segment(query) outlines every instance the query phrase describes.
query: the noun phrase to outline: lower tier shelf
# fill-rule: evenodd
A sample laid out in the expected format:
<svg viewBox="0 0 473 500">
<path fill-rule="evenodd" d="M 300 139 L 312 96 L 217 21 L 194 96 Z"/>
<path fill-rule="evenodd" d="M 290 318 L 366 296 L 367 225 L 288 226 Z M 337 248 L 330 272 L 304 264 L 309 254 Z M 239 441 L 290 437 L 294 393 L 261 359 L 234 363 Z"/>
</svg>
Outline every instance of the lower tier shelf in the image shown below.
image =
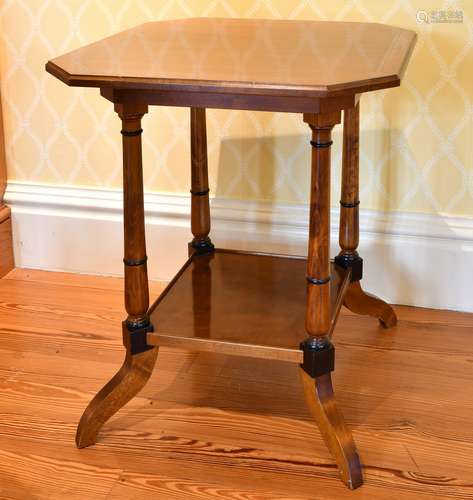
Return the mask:
<svg viewBox="0 0 473 500">
<path fill-rule="evenodd" d="M 303 361 L 299 343 L 308 337 L 305 331 L 306 291 L 306 260 L 301 258 L 248 253 L 225 250 L 216 250 L 212 253 L 192 256 L 152 306 L 150 310 L 150 318 L 156 332 L 149 333 L 147 339 L 148 345 L 180 347 L 191 350 L 216 352 L 262 358 L 283 360 L 299 363 Z M 334 326 L 350 279 L 350 272 L 332 263 L 331 284 L 331 330 Z"/>
</svg>

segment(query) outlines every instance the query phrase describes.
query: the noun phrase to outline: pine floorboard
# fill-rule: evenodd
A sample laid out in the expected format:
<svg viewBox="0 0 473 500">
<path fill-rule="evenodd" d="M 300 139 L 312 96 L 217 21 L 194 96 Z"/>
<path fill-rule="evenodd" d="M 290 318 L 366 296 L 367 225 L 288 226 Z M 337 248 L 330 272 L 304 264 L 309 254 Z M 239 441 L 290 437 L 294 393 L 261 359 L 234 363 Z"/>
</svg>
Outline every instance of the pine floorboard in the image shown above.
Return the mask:
<svg viewBox="0 0 473 500">
<path fill-rule="evenodd" d="M 473 314 L 396 306 L 400 324 L 389 332 L 380 328 L 375 320 L 342 311 L 334 335 L 337 357 L 334 381 L 337 399 L 356 440 L 364 468 L 365 484 L 357 491 L 349 492 L 337 478 L 337 471 L 306 408 L 295 364 L 160 348 L 156 370 L 143 391 L 105 425 L 96 446 L 78 451 L 74 444 L 75 427 L 87 403 L 120 366 L 123 358 L 120 327 L 123 316 L 122 279 L 15 269 L 0 281 L 0 499 L 89 499 L 238 500 L 393 499 L 398 500 L 473 499 Z M 156 296 L 164 284 L 151 283 L 151 296 Z"/>
</svg>

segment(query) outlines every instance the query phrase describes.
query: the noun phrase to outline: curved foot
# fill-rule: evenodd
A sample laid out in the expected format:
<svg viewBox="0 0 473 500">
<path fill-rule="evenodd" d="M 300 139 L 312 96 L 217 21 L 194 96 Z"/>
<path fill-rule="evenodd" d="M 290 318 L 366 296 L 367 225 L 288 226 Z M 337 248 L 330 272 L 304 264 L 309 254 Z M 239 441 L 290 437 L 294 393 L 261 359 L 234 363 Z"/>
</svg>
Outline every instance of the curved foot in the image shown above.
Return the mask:
<svg viewBox="0 0 473 500">
<path fill-rule="evenodd" d="M 95 444 L 99 432 L 101 428 L 109 419 L 141 390 L 149 379 L 155 364 L 158 352 L 158 348 L 154 348 L 138 354 L 132 355 L 127 351 L 125 360 L 121 368 L 116 374 L 96 395 L 88 405 L 82 416 L 77 429 L 76 438 L 76 444 L 78 448 L 82 448 Z"/>
<path fill-rule="evenodd" d="M 378 318 L 381 324 L 385 328 L 389 328 L 395 326 L 397 323 L 397 317 L 392 307 L 382 300 L 377 297 L 366 292 L 362 289 L 359 281 L 351 282 L 344 297 L 344 304 L 348 309 L 357 314 L 372 316 Z"/>
<path fill-rule="evenodd" d="M 313 378 L 300 367 L 300 374 L 308 406 L 317 423 L 325 442 L 337 464 L 341 478 L 348 488 L 354 489 L 360 486 L 363 482 L 361 465 L 352 435 L 345 425 L 343 417 L 336 405 L 330 373 Z"/>
</svg>

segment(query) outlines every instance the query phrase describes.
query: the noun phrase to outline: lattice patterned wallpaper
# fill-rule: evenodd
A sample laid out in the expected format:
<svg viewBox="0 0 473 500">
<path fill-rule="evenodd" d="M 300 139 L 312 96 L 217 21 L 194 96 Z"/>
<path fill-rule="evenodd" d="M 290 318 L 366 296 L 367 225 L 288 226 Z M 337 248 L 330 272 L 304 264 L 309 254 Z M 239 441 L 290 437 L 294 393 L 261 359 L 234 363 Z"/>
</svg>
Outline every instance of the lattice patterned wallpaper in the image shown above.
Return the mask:
<svg viewBox="0 0 473 500">
<path fill-rule="evenodd" d="M 473 216 L 473 1 L 455 2 L 397 0 L 393 1 L 288 0 L 4 0 L 0 4 L 0 70 L 6 130 L 7 158 L 10 179 L 46 183 L 117 187 L 121 185 L 120 124 L 109 103 L 100 97 L 96 89 L 71 89 L 44 72 L 44 64 L 49 58 L 145 21 L 196 16 L 209 16 L 366 21 L 388 23 L 417 31 L 419 39 L 402 87 L 364 96 L 361 103 L 362 117 L 361 157 L 362 171 L 362 207 Z M 211 110 L 208 114 L 209 159 L 212 192 L 221 197 L 303 203 L 307 200 L 309 173 L 309 131 L 299 115 Z M 189 120 L 187 108 L 153 108 L 144 120 L 145 189 L 163 192 L 189 192 Z M 463 23 L 419 22 L 418 10 L 463 12 Z M 341 130 L 338 126 L 335 132 L 334 169 L 334 201 L 338 200 Z"/>
</svg>

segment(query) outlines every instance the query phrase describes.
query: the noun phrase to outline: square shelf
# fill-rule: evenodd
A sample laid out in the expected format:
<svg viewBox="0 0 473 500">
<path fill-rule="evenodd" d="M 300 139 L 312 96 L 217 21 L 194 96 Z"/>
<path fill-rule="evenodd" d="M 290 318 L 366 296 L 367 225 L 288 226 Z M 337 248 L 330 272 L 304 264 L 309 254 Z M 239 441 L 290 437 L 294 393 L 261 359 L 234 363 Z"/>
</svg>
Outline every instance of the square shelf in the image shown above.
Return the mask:
<svg viewBox="0 0 473 500">
<path fill-rule="evenodd" d="M 306 292 L 306 260 L 302 258 L 240 252 L 216 249 L 213 253 L 191 256 L 183 267 L 150 309 L 150 317 L 156 331 L 148 334 L 148 344 L 153 345 L 179 347 L 191 350 L 206 351 L 296 362 L 302 362 L 302 352 L 298 344 L 308 337 L 305 330 Z M 331 290 L 331 314 L 333 327 L 349 283 L 350 272 L 332 263 Z"/>
</svg>

